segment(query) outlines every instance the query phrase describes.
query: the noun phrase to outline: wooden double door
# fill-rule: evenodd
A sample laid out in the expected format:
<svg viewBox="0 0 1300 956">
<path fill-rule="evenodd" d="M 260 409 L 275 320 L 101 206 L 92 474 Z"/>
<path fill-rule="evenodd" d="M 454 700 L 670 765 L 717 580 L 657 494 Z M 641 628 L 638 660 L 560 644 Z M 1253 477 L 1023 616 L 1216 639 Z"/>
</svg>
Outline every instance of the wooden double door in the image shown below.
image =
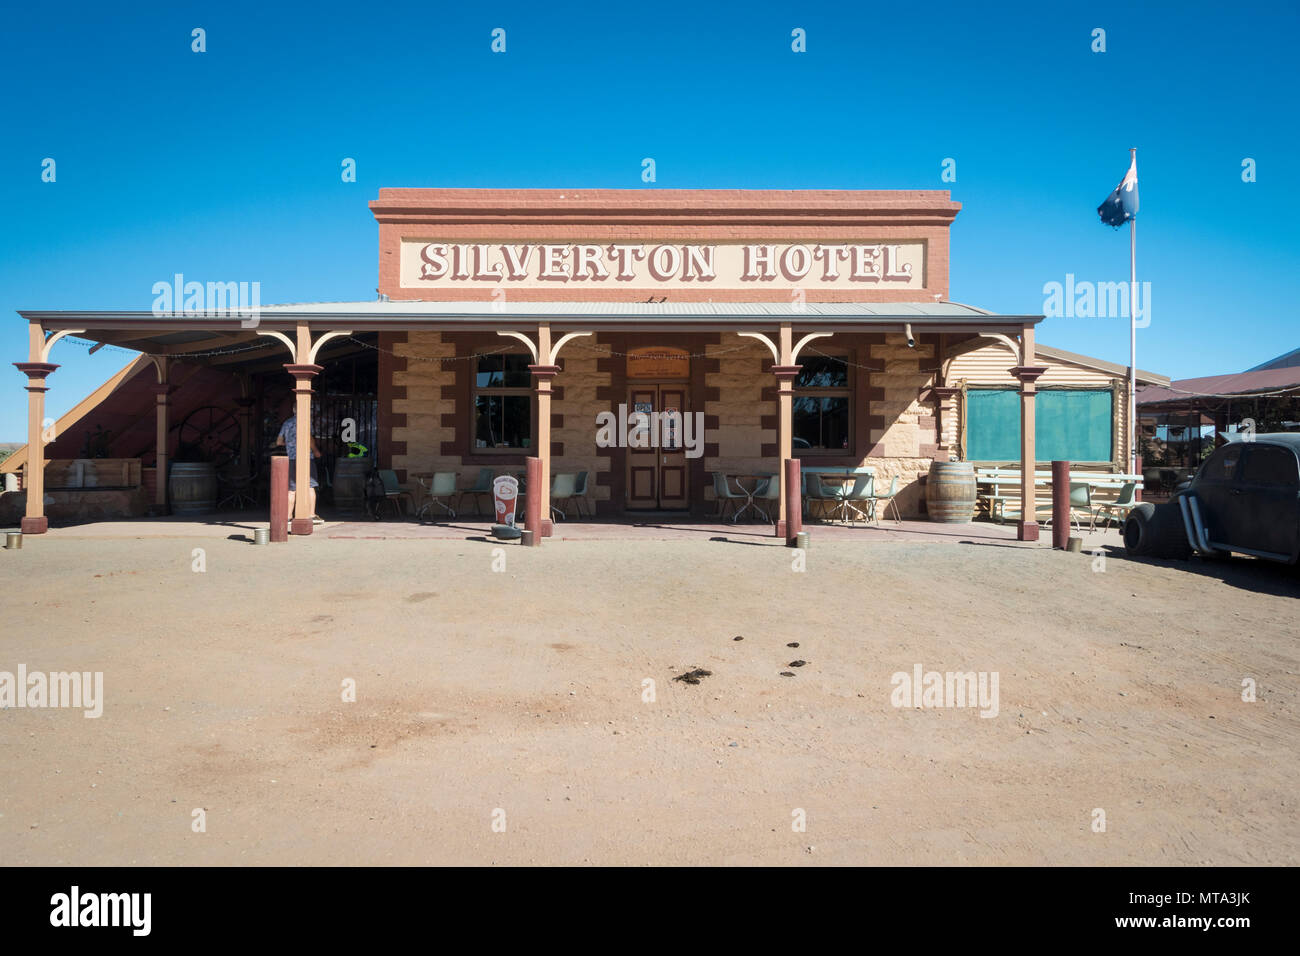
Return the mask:
<svg viewBox="0 0 1300 956">
<path fill-rule="evenodd" d="M 688 386 L 686 382 L 638 382 L 630 385 L 627 406 L 629 422 L 633 422 L 638 413 L 653 414 L 677 412 L 681 416 L 674 421 L 662 418 L 657 419 L 658 427 L 651 426 L 651 439 L 657 437 L 657 446 L 635 447 L 629 439 L 627 450 L 627 496 L 626 507 L 628 511 L 688 510 L 690 504 L 689 471 L 683 433 L 687 413 Z"/>
</svg>

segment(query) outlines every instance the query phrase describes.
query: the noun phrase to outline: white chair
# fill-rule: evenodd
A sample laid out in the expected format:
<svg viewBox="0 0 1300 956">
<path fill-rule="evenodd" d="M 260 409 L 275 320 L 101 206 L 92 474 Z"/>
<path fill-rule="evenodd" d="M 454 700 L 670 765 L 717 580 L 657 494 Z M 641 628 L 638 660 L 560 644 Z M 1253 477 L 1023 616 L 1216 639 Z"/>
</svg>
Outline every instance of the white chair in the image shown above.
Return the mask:
<svg viewBox="0 0 1300 956">
<path fill-rule="evenodd" d="M 441 499 L 453 497 L 458 494 L 457 483 L 457 472 L 443 472 L 433 474 L 428 484 L 421 478 L 416 479 L 425 490 L 426 496 L 417 513 L 417 518 L 422 518 L 435 504 L 443 508 L 449 517 L 455 518 L 456 514 L 452 507 Z"/>
<path fill-rule="evenodd" d="M 1138 503 L 1135 499 L 1137 483 L 1133 481 L 1127 481 L 1122 486 L 1117 497 L 1114 501 L 1102 503 L 1097 509 L 1097 514 L 1103 516 L 1103 528 L 1108 527 L 1110 520 L 1114 519 L 1118 527 L 1122 527 L 1127 515 Z"/>
<path fill-rule="evenodd" d="M 1092 504 L 1092 489 L 1090 484 L 1086 482 L 1069 482 L 1068 512 L 1069 522 L 1081 533 L 1081 523 L 1075 516 L 1075 511 L 1082 511 L 1088 514 L 1090 518 L 1090 531 L 1095 529 L 1095 522 L 1097 510 Z M 1036 510 L 1041 513 L 1047 512 L 1042 524 L 1049 526 L 1054 515 L 1054 506 L 1050 502 L 1046 504 L 1038 504 Z"/>
<path fill-rule="evenodd" d="M 896 524 L 901 524 L 901 516 L 895 500 L 898 489 L 898 475 L 892 475 L 888 494 L 875 494 L 874 492 L 870 495 L 871 513 L 877 525 L 879 523 L 882 510 L 886 512 L 892 504 L 894 511 Z"/>
<path fill-rule="evenodd" d="M 572 473 L 561 473 L 553 476 L 551 484 L 552 516 L 564 521 L 567 516 L 564 510 L 556 505 L 572 500 L 577 492 L 577 475 Z"/>
</svg>

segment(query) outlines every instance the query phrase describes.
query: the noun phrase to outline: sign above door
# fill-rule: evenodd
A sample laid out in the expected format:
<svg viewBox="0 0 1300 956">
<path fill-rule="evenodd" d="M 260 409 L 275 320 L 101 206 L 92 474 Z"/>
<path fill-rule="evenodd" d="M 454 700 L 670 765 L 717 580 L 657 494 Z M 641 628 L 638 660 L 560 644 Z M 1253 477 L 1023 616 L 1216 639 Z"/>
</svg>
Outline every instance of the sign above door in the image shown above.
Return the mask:
<svg viewBox="0 0 1300 956">
<path fill-rule="evenodd" d="M 629 379 L 662 380 L 685 379 L 689 378 L 689 353 L 683 349 L 660 347 L 644 347 L 630 350 L 627 356 L 627 369 L 626 374 Z"/>
</svg>

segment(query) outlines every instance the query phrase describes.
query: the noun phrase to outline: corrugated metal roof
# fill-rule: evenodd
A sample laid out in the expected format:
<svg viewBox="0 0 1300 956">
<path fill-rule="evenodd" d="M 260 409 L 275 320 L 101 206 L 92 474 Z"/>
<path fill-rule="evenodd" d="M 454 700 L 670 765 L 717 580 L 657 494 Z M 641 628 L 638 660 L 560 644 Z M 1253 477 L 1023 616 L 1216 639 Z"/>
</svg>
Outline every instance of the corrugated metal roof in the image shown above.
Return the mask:
<svg viewBox="0 0 1300 956">
<path fill-rule="evenodd" d="M 1276 357 L 1266 362 L 1245 371 L 1252 372 L 1300 366 L 1300 348 L 1297 348 Z"/>
<path fill-rule="evenodd" d="M 1248 372 L 1171 381 L 1169 387 L 1153 386 L 1137 390 L 1138 405 L 1151 405 L 1165 403 L 1194 401 L 1198 398 L 1274 391 L 1287 388 L 1300 387 L 1300 366 L 1253 372 Z"/>
<path fill-rule="evenodd" d="M 1043 356 L 1099 370 L 1112 375 L 1127 377 L 1129 367 L 1100 359 L 1037 343 L 1036 353 Z M 1169 385 L 1170 381 L 1168 377 L 1140 369 L 1136 371 L 1136 382 L 1144 384 Z"/>
<path fill-rule="evenodd" d="M 750 317 L 757 316 L 850 318 L 854 317 L 961 318 L 986 318 L 996 314 L 966 305 L 950 302 L 849 303 L 731 302 L 519 302 L 420 301 L 396 301 L 296 303 L 261 306 L 262 315 L 330 314 L 372 316 L 504 315 L 509 316 L 652 316 Z"/>
</svg>

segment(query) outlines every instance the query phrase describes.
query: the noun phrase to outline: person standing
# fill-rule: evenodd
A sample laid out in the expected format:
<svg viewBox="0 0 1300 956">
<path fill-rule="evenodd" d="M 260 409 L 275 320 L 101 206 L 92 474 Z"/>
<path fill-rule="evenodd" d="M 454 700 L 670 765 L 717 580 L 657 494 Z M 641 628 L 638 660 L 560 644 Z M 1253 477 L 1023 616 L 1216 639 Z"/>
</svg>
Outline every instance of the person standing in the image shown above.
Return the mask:
<svg viewBox="0 0 1300 956">
<path fill-rule="evenodd" d="M 289 417 L 282 423 L 275 445 L 285 447 L 289 458 L 289 480 L 288 511 L 291 521 L 294 514 L 296 494 L 296 445 L 297 435 L 296 410 L 291 410 Z M 316 490 L 318 486 L 316 460 L 321 455 L 314 436 L 310 436 L 310 474 L 308 494 L 309 508 L 314 524 L 322 524 L 322 520 L 316 514 Z"/>
</svg>

